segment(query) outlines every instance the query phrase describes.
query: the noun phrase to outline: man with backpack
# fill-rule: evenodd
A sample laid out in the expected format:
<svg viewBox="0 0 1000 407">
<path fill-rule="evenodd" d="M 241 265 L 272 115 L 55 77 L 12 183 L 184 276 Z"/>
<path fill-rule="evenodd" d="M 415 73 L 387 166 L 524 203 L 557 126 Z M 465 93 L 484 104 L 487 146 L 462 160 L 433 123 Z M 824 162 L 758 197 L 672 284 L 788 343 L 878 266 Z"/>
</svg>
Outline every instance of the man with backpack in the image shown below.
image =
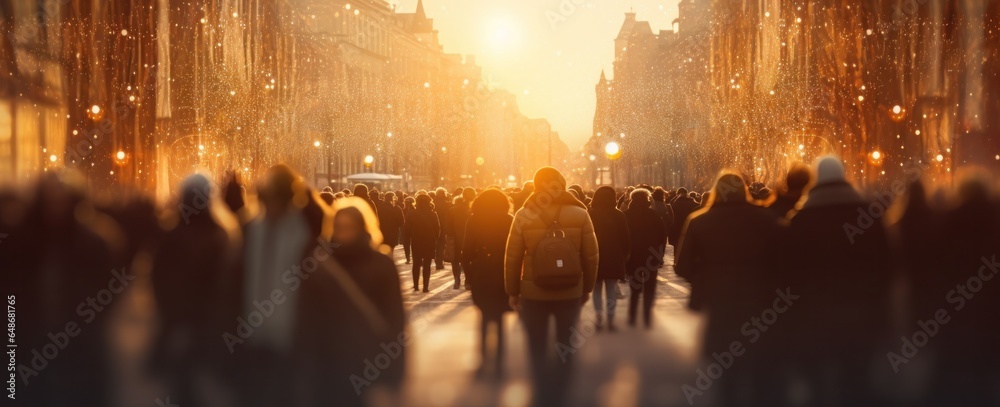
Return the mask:
<svg viewBox="0 0 1000 407">
<path fill-rule="evenodd" d="M 512 308 L 519 311 L 527 336 L 533 375 L 535 404 L 548 406 L 563 405 L 575 354 L 582 338 L 572 339 L 581 308 L 588 301 L 596 281 L 599 255 L 596 235 L 585 205 L 566 191 L 566 180 L 555 168 L 542 167 L 534 176 L 535 191 L 526 199 L 523 207 L 517 211 L 507 241 L 505 265 L 505 286 Z M 548 335 L 549 317 L 555 318 L 556 332 L 554 354 L 547 354 L 553 342 Z"/>
</svg>

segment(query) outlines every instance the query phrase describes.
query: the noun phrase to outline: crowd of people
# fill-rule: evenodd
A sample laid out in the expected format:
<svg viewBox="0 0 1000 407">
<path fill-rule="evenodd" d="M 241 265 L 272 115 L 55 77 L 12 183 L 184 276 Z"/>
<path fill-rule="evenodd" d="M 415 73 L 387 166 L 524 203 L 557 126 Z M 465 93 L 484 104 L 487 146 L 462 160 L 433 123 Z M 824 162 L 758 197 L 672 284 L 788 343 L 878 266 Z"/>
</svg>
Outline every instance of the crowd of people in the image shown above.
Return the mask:
<svg viewBox="0 0 1000 407">
<path fill-rule="evenodd" d="M 451 263 L 454 290 L 467 289 L 480 313 L 480 377 L 504 377 L 504 313 L 517 312 L 525 331 L 536 405 L 563 405 L 575 367 L 573 352 L 563 352 L 592 293 L 596 330 L 614 333 L 617 299 L 628 296 L 627 326 L 638 330 L 651 328 L 658 283 L 672 251 L 676 275 L 690 284 L 689 308 L 706 316 L 701 368 L 682 392 L 693 403 L 709 392 L 719 405 L 997 405 L 997 331 L 990 324 L 1000 312 L 1000 294 L 988 282 L 999 269 L 1000 208 L 985 177 L 962 179 L 954 196 L 928 193 L 918 178 L 901 188 L 862 194 L 848 181 L 840 159 L 825 156 L 813 166 L 793 165 L 785 179 L 770 187 L 725 170 L 707 192 L 646 185 L 589 189 L 569 184 L 556 169 L 544 167 L 520 188 L 491 187 L 382 192 L 359 183 L 353 190 L 312 189 L 288 165 L 274 165 L 254 187 L 230 172 L 217 183 L 201 173 L 187 177 L 173 201 L 163 206 L 139 194 L 103 200 L 87 192 L 84 181 L 70 172 L 45 173 L 25 195 L 16 190 L 0 191 L 0 258 L 7 295 L 16 296 L 19 398 L 38 406 L 110 404 L 111 365 L 107 323 L 118 298 L 145 275 L 151 283 L 159 324 L 145 367 L 168 384 L 174 401 L 182 405 L 209 405 L 200 386 L 210 376 L 232 389 L 238 406 L 366 405 L 372 388 L 398 388 L 405 375 L 409 336 L 402 298 L 428 294 L 431 274 Z M 903 400 L 887 382 L 918 358 L 932 368 L 920 400 Z M 399 245 L 412 273 L 412 285 L 401 284 L 392 251 Z"/>
</svg>

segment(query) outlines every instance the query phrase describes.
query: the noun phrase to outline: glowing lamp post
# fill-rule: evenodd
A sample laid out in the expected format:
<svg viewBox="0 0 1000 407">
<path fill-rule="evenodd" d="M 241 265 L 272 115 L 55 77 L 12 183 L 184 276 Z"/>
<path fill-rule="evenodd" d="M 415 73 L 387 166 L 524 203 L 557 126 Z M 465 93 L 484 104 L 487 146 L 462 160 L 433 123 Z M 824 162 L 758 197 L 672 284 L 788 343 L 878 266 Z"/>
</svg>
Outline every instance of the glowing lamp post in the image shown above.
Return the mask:
<svg viewBox="0 0 1000 407">
<path fill-rule="evenodd" d="M 616 142 L 612 141 L 605 144 L 605 154 L 610 161 L 610 168 L 611 184 L 613 185 L 615 182 L 615 161 L 621 156 L 622 152 L 621 146 Z"/>
<path fill-rule="evenodd" d="M 374 157 L 371 155 L 366 155 L 363 162 L 364 162 L 365 167 L 370 170 L 372 168 L 374 161 Z"/>
</svg>

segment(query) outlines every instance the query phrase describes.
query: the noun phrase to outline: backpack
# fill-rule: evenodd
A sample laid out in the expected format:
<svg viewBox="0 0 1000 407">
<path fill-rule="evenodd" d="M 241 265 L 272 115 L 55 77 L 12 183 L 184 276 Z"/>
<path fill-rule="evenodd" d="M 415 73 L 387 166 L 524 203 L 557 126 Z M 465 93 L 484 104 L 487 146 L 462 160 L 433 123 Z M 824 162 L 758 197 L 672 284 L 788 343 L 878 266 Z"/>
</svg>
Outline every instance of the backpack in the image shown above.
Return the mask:
<svg viewBox="0 0 1000 407">
<path fill-rule="evenodd" d="M 563 289 L 576 286 L 581 280 L 583 273 L 579 251 L 574 242 L 567 238 L 565 231 L 561 228 L 558 221 L 563 207 L 560 206 L 553 221 L 547 223 L 543 217 L 543 221 L 549 225 L 544 235 L 540 240 L 536 247 L 533 258 L 534 283 L 540 287 L 548 289 Z"/>
</svg>

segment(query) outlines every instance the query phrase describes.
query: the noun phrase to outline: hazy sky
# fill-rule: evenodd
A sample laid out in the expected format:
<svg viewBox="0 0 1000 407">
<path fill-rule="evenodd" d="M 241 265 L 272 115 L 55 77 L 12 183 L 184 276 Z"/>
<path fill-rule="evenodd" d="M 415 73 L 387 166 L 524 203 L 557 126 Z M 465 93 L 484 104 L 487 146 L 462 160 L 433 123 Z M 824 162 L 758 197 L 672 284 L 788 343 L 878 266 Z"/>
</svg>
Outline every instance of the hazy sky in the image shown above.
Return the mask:
<svg viewBox="0 0 1000 407">
<path fill-rule="evenodd" d="M 603 67 L 612 77 L 613 41 L 629 8 L 637 12 L 637 19 L 649 21 L 654 31 L 671 29 L 671 23 L 677 16 L 677 0 L 424 0 L 425 13 L 433 19 L 445 52 L 475 55 L 487 78 L 494 85 L 516 93 L 521 111 L 528 117 L 546 117 L 573 151 L 579 148 L 590 135 L 595 104 L 594 86 Z M 401 12 L 413 12 L 418 0 L 392 0 Z"/>
</svg>

